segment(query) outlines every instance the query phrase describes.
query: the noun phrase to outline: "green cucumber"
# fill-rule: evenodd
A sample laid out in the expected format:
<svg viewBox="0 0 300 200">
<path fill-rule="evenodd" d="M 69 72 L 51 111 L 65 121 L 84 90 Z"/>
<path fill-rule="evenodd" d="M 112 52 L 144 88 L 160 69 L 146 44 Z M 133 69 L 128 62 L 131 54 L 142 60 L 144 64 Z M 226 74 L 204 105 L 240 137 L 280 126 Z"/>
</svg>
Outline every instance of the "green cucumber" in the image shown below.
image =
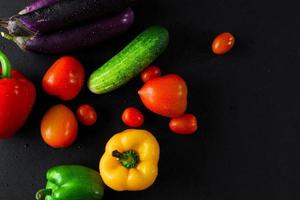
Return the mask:
<svg viewBox="0 0 300 200">
<path fill-rule="evenodd" d="M 88 81 L 88 87 L 90 91 L 96 94 L 102 94 L 110 92 L 120 87 L 125 84 L 131 79 L 140 73 L 143 69 L 151 64 L 166 48 L 168 44 L 169 40 L 169 36 L 168 32 L 164 27 L 158 26 L 154 26 L 147 29 L 139 35 L 121 51 L 111 59 L 102 66 L 93 72 L 90 77 Z"/>
</svg>

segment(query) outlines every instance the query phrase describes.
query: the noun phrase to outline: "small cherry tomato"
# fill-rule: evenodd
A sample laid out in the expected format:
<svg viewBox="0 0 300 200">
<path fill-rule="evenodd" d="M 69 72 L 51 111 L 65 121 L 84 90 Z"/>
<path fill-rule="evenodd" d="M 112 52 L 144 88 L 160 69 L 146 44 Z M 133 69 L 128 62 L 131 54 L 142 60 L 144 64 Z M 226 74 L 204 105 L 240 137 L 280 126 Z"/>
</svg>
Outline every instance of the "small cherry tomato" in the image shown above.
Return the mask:
<svg viewBox="0 0 300 200">
<path fill-rule="evenodd" d="M 185 114 L 179 117 L 175 118 L 174 118 L 170 120 L 169 125 L 170 129 L 175 133 L 180 134 L 192 134 L 196 132 L 198 127 L 197 126 L 197 118 L 192 114 Z"/>
<path fill-rule="evenodd" d="M 97 119 L 97 114 L 94 108 L 91 106 L 87 104 L 83 104 L 78 108 L 76 113 L 79 120 L 83 125 L 90 126 L 96 123 Z"/>
<path fill-rule="evenodd" d="M 136 128 L 141 126 L 144 122 L 144 117 L 142 113 L 137 109 L 133 107 L 128 107 L 130 108 L 125 109 L 122 115 L 122 120 L 127 126 Z"/>
<path fill-rule="evenodd" d="M 159 67 L 153 66 L 149 66 L 151 67 L 148 67 L 141 72 L 141 78 L 143 82 L 146 82 L 152 79 L 159 77 L 161 75 L 161 71 Z"/>
<path fill-rule="evenodd" d="M 84 81 L 85 73 L 84 68 L 78 60 L 72 57 L 68 56 L 64 56 L 56 61 L 47 71 L 44 76 L 42 81 L 43 87 L 47 94 L 56 96 L 63 100 L 70 100 L 76 97 L 79 93 L 82 88 Z"/>
<path fill-rule="evenodd" d="M 76 118 L 72 111 L 67 107 L 63 105 L 59 104 L 50 108 L 45 114 L 42 120 L 41 125 L 41 134 L 44 141 L 50 146 L 54 148 L 62 148 L 69 147 L 74 142 L 77 137 L 78 126 Z"/>
<path fill-rule="evenodd" d="M 230 33 L 229 32 L 225 32 L 220 34 L 213 40 L 212 46 L 212 50 L 215 54 L 220 55 L 224 54 L 230 51 L 234 45 L 235 44 L 235 40 L 234 36 Z"/>
<path fill-rule="evenodd" d="M 144 105 L 151 111 L 158 114 L 163 116 L 172 118 L 180 116 L 184 114 L 187 107 L 187 99 L 188 89 L 184 79 L 179 76 L 175 74 L 170 74 L 150 80 L 144 84 L 144 85 L 138 92 L 139 95 Z"/>
</svg>

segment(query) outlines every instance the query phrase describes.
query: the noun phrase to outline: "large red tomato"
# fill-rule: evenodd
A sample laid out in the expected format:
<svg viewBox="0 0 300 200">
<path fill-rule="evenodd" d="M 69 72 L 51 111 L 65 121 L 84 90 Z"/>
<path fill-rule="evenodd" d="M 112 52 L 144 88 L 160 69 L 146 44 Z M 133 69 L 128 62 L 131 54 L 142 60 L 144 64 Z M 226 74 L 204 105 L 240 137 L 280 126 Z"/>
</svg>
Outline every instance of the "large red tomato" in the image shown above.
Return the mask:
<svg viewBox="0 0 300 200">
<path fill-rule="evenodd" d="M 187 98 L 188 90 L 185 81 L 179 76 L 175 74 L 172 74 L 160 77 L 147 81 L 144 85 L 138 92 L 139 95 L 144 105 L 150 110 L 155 113 L 159 114 L 163 116 L 172 118 L 180 116 L 186 111 L 187 103 Z"/>
<path fill-rule="evenodd" d="M 83 86 L 84 82 L 85 73 L 84 68 L 78 60 L 72 57 L 68 56 L 64 56 L 56 61 L 47 71 L 43 78 L 43 87 L 47 94 L 56 96 L 63 100 L 70 100 L 76 97 L 79 93 Z"/>
</svg>

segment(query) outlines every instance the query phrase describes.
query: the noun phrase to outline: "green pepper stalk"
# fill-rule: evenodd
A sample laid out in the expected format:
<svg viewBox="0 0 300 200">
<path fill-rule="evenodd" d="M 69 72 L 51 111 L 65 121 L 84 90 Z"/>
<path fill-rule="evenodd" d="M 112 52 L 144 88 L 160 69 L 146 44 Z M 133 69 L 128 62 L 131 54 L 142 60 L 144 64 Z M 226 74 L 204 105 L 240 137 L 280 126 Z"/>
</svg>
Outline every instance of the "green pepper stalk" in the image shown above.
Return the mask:
<svg viewBox="0 0 300 200">
<path fill-rule="evenodd" d="M 0 52 L 0 60 L 2 71 L 2 75 L 1 73 L 0 78 L 10 78 L 11 76 L 11 64 L 9 60 L 5 54 L 1 51 Z"/>
<path fill-rule="evenodd" d="M 36 194 L 36 198 L 37 200 L 41 200 L 45 198 L 47 196 L 52 194 L 52 189 L 43 189 L 39 190 Z"/>
</svg>

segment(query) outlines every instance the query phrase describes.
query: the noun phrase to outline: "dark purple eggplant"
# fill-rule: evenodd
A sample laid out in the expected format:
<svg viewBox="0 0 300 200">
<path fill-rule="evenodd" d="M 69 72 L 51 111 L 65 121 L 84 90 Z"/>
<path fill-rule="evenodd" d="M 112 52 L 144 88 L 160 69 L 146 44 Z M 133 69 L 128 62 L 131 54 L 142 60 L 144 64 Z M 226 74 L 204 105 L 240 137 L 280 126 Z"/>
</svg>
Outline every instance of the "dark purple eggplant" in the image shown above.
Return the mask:
<svg viewBox="0 0 300 200">
<path fill-rule="evenodd" d="M 114 37 L 126 31 L 130 28 L 134 21 L 134 14 L 131 8 L 129 8 L 124 11 L 118 14 L 108 17 L 97 20 L 88 24 L 77 27 L 56 32 L 44 35 L 37 35 L 29 37 L 19 36 L 14 36 L 2 32 L 1 35 L 7 39 L 14 41 L 21 49 L 33 51 L 42 53 L 55 54 L 89 47 L 97 45 L 106 40 Z"/>
<path fill-rule="evenodd" d="M 62 29 L 63 28 L 71 26 L 77 26 L 81 23 L 83 23 L 114 12 L 120 11 L 128 7 L 138 0 L 62 0 L 48 7 L 42 8 L 33 12 L 28 13 L 24 15 L 20 15 L 14 16 L 7 20 L 1 19 L 0 22 L 0 26 L 4 27 L 8 29 L 9 33 L 15 36 L 29 36 L 41 33 L 47 33 Z"/>
<path fill-rule="evenodd" d="M 20 14 L 21 15 L 29 13 L 39 9 L 42 8 L 50 6 L 58 2 L 60 0 L 36 0 L 31 3 L 31 4 L 27 6 L 17 14 Z"/>
</svg>

